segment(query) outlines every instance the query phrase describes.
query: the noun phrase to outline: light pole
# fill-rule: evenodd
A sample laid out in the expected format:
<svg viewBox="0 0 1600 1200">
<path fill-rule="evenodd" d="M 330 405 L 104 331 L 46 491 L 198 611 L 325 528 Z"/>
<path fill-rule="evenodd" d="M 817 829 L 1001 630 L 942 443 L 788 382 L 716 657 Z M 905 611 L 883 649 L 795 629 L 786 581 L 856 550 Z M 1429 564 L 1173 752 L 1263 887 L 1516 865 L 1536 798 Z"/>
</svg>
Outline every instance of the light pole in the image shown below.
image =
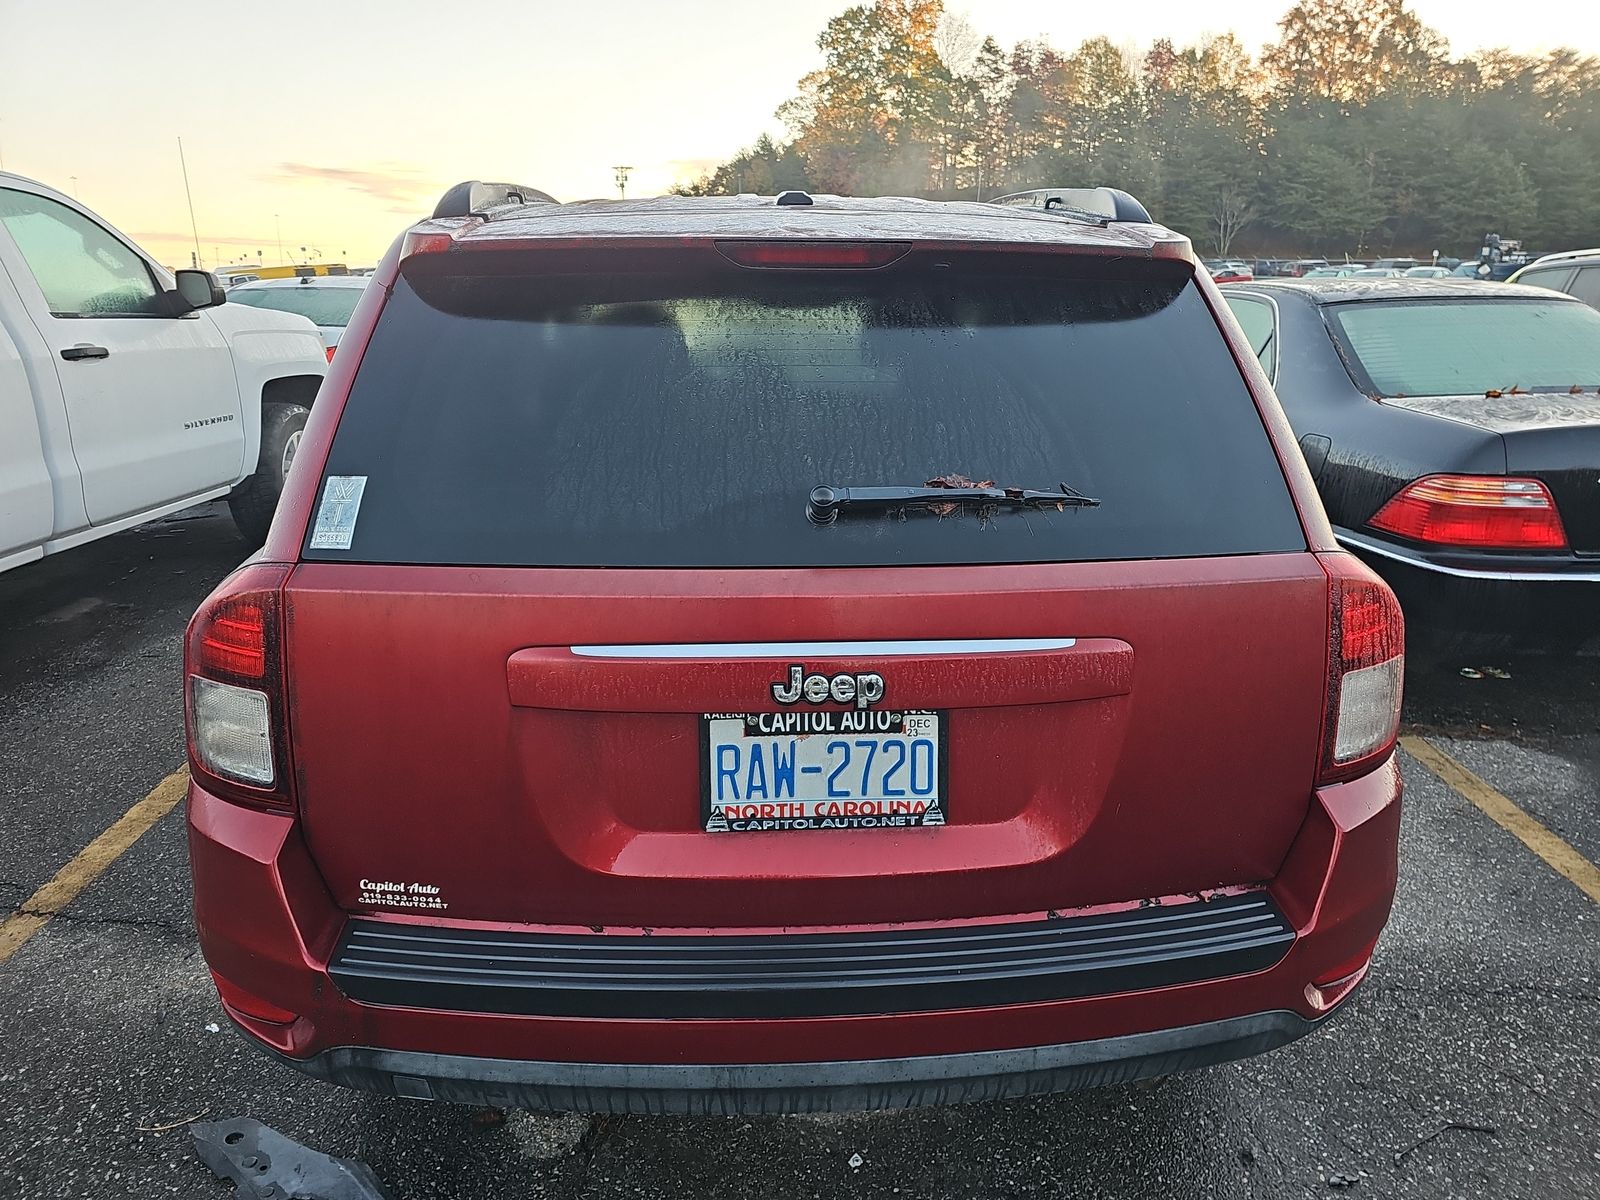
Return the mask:
<svg viewBox="0 0 1600 1200">
<path fill-rule="evenodd" d="M 629 174 L 633 168 L 627 165 L 614 166 L 614 177 L 619 193 L 619 198 L 625 198 L 625 190 Z"/>
<path fill-rule="evenodd" d="M 276 236 L 279 259 L 279 266 L 282 266 L 284 262 L 284 255 L 281 231 L 281 223 L 280 214 L 274 213 L 275 220 Z"/>
</svg>

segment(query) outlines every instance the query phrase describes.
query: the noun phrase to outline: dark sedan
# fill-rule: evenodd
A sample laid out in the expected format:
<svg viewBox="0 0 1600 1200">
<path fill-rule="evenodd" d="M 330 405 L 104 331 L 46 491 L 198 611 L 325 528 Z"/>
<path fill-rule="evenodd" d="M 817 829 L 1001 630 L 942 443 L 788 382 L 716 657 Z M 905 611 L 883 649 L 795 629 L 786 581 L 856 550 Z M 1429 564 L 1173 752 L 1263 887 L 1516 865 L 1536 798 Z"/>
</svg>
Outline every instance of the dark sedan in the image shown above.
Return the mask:
<svg viewBox="0 0 1600 1200">
<path fill-rule="evenodd" d="M 1278 393 L 1341 541 L 1386 576 L 1415 621 L 1449 637 L 1600 633 L 1600 311 L 1543 289 L 1506 285 L 1488 288 L 1462 280 L 1322 280 L 1258 282 L 1225 288 L 1224 295 Z"/>
</svg>

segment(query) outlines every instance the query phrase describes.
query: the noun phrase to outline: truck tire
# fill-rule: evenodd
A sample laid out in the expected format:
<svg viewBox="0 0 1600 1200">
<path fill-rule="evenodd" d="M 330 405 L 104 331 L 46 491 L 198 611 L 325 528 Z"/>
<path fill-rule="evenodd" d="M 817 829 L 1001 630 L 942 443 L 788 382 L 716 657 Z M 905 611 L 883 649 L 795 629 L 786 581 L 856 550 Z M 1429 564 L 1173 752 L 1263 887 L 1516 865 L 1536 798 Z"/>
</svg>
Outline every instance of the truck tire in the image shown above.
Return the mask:
<svg viewBox="0 0 1600 1200">
<path fill-rule="evenodd" d="M 235 487 L 227 500 L 238 531 L 253 549 L 263 544 L 309 414 L 305 406 L 286 403 L 263 404 L 260 450 L 256 472 Z"/>
</svg>

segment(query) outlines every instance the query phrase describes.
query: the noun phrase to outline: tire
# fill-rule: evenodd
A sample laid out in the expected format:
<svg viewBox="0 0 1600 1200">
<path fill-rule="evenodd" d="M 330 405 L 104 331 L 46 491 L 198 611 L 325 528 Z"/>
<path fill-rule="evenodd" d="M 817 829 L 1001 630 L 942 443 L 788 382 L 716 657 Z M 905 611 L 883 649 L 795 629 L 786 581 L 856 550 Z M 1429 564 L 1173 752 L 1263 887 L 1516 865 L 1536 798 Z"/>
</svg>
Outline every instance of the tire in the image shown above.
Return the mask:
<svg viewBox="0 0 1600 1200">
<path fill-rule="evenodd" d="M 228 499 L 229 508 L 240 534 L 253 549 L 264 543 L 293 458 L 297 450 L 309 413 L 307 408 L 297 404 L 268 403 L 263 405 L 260 450 L 256 472 L 234 488 Z"/>
</svg>

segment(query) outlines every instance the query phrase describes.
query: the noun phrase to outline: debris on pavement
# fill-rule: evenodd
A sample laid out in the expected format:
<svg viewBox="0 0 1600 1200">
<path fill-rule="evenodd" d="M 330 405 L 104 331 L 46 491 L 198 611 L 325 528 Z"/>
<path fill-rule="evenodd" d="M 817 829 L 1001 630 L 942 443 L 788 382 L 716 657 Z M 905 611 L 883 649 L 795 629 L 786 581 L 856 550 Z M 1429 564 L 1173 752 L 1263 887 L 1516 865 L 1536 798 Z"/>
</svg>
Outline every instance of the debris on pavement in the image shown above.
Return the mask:
<svg viewBox="0 0 1600 1200">
<path fill-rule="evenodd" d="M 1459 672 L 1462 677 L 1470 679 L 1481 679 L 1484 677 L 1482 672 L 1470 667 L 1462 667 Z"/>
<path fill-rule="evenodd" d="M 847 1161 L 852 1170 L 858 1170 L 864 1165 L 865 1159 L 859 1152 L 854 1152 Z"/>
<path fill-rule="evenodd" d="M 1496 679 L 1507 680 L 1512 677 L 1510 673 L 1502 668 L 1494 667 L 1482 667 L 1482 673 Z"/>
<path fill-rule="evenodd" d="M 215 1022 L 210 1022 L 205 1025 L 205 1031 L 209 1033 L 216 1033 L 220 1032 L 220 1026 Z"/>
<path fill-rule="evenodd" d="M 167 1123 L 149 1126 L 133 1126 L 135 1132 L 148 1133 L 156 1133 L 167 1132 L 201 1120 L 209 1114 L 205 1111 L 189 1117 Z"/>
<path fill-rule="evenodd" d="M 270 1127 L 250 1118 L 232 1118 L 215 1122 L 195 1123 L 191 1130 L 197 1155 L 215 1175 L 235 1183 L 237 1200 L 390 1200 L 371 1168 L 355 1160 L 333 1158 L 294 1141 Z"/>
<path fill-rule="evenodd" d="M 1394 1162 L 1397 1166 L 1404 1158 L 1417 1149 L 1431 1142 L 1446 1132 L 1453 1130 L 1484 1134 L 1498 1138 L 1498 1127 L 1463 1122 L 1449 1121 L 1434 1131 L 1420 1138 L 1394 1155 Z"/>
<path fill-rule="evenodd" d="M 559 1113 L 545 1114 L 522 1111 L 505 1113 L 504 1126 L 521 1158 L 533 1162 L 555 1161 L 578 1150 L 594 1129 L 594 1136 L 589 1143 L 591 1153 L 609 1133 L 611 1123 L 604 1118 L 593 1118 L 579 1113 Z"/>
<path fill-rule="evenodd" d="M 1330 1188 L 1342 1190 L 1353 1188 L 1359 1183 L 1359 1176 L 1353 1173 L 1343 1172 L 1337 1172 L 1328 1176 L 1326 1182 Z"/>
</svg>

